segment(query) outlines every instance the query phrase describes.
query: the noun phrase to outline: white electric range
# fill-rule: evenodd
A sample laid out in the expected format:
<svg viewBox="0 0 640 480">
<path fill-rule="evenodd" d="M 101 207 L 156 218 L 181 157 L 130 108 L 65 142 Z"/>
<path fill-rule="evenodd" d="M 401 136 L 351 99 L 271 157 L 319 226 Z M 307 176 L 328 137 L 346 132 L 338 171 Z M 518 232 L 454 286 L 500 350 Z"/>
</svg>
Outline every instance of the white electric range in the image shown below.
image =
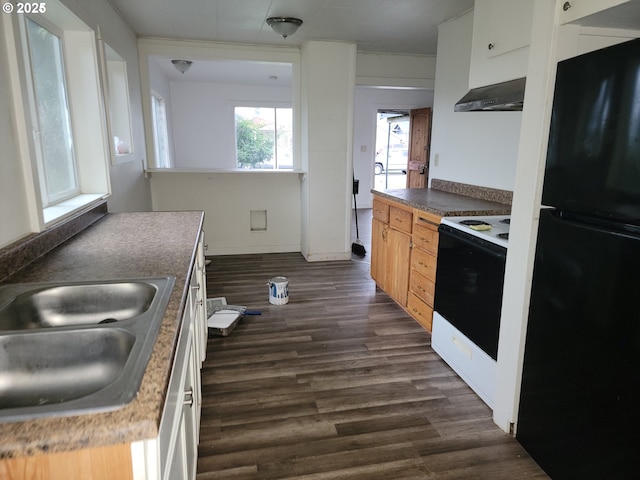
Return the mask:
<svg viewBox="0 0 640 480">
<path fill-rule="evenodd" d="M 432 331 L 432 347 L 492 409 L 495 396 L 497 357 L 503 286 L 507 252 L 510 216 L 444 217 L 439 228 L 438 263 L 436 273 L 435 298 Z"/>
</svg>

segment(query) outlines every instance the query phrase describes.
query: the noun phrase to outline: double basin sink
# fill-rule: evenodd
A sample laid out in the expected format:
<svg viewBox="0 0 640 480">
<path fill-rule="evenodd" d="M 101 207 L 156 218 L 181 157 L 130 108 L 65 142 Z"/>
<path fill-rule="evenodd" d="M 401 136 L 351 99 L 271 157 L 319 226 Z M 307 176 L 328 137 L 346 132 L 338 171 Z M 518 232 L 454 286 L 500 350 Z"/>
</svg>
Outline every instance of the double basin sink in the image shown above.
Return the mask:
<svg viewBox="0 0 640 480">
<path fill-rule="evenodd" d="M 175 281 L 175 277 L 160 277 L 105 281 L 83 282 L 33 283 L 0 285 L 0 421 L 15 421 L 44 416 L 62 416 L 101 412 L 119 408 L 130 402 L 137 394 L 160 328 Z"/>
</svg>

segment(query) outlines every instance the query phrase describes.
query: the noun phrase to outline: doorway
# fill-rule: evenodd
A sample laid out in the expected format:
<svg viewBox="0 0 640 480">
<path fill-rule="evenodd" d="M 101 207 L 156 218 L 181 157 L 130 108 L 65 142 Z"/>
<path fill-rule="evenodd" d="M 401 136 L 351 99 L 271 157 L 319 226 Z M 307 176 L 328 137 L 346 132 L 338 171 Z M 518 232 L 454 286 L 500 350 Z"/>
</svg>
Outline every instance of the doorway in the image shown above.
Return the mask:
<svg viewBox="0 0 640 480">
<path fill-rule="evenodd" d="M 379 190 L 388 189 L 406 188 L 409 153 L 410 110 L 392 110 L 387 109 L 376 111 L 376 146 L 374 162 L 374 188 Z"/>
</svg>

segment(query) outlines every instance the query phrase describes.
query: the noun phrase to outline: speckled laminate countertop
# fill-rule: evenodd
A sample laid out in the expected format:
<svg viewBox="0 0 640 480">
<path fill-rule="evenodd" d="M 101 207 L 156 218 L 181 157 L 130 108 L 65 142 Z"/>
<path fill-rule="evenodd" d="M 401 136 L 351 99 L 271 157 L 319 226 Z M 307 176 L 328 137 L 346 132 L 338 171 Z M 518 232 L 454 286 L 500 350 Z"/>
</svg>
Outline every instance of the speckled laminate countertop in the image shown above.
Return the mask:
<svg viewBox="0 0 640 480">
<path fill-rule="evenodd" d="M 144 277 L 175 276 L 175 283 L 153 351 L 136 398 L 123 408 L 109 412 L 68 417 L 43 418 L 20 422 L 0 423 L 0 458 L 14 457 L 131 442 L 157 436 L 173 360 L 175 346 L 181 326 L 181 322 L 188 291 L 188 282 L 193 266 L 195 252 L 204 216 L 203 212 L 153 212 L 109 214 L 50 252 L 6 279 L 3 283 L 70 280 L 70 281 Z"/>
<path fill-rule="evenodd" d="M 504 215 L 510 214 L 511 206 L 507 204 L 495 202 L 429 188 L 416 188 L 412 189 L 380 190 L 372 190 L 373 195 L 395 201 L 402 204 L 441 216 L 475 216 Z"/>
</svg>

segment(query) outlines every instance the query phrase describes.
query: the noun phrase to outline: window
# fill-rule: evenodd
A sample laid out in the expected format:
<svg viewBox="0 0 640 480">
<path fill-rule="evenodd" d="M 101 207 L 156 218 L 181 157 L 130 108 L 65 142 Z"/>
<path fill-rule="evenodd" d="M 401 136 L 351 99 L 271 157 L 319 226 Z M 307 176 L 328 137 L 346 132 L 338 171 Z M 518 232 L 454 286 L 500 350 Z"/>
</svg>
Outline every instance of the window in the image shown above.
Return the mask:
<svg viewBox="0 0 640 480">
<path fill-rule="evenodd" d="M 238 168 L 259 169 L 293 169 L 293 112 L 291 108 L 271 107 L 235 107 L 236 150 L 237 164 Z"/>
<path fill-rule="evenodd" d="M 27 18 L 28 49 L 31 62 L 31 70 L 35 100 L 36 114 L 33 121 L 39 169 L 43 208 L 76 195 L 79 191 L 75 158 L 73 136 L 69 109 L 64 67 L 60 36 L 32 20 Z"/>
<path fill-rule="evenodd" d="M 151 100 L 152 117 L 154 137 L 155 163 L 155 168 L 170 168 L 171 164 L 169 154 L 166 109 L 165 100 L 152 91 Z"/>
<path fill-rule="evenodd" d="M 24 99 L 23 103 L 15 106 L 19 111 L 15 118 L 24 118 L 25 123 L 15 125 L 20 132 L 19 138 L 25 142 L 20 161 L 23 165 L 33 204 L 39 207 L 30 211 L 32 224 L 42 229 L 102 200 L 110 194 L 109 175 L 110 151 L 107 137 L 105 112 L 98 58 L 95 32 L 58 0 L 48 0 L 46 11 L 35 15 L 15 15 L 6 24 L 8 38 L 18 32 L 20 40 L 16 47 L 16 69 L 12 69 L 15 80 L 11 87 L 15 98 Z"/>
</svg>

